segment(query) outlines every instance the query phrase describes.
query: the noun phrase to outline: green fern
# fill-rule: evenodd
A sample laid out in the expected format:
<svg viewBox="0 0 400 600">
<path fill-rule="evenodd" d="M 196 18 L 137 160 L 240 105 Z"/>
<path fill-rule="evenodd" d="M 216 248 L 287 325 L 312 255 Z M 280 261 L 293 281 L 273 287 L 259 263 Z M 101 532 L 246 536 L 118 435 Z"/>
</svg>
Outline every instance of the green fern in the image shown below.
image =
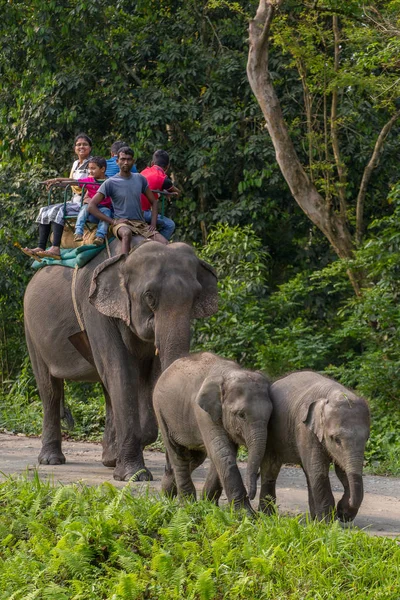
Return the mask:
<svg viewBox="0 0 400 600">
<path fill-rule="evenodd" d="M 147 495 L 133 497 L 130 492 L 106 486 L 91 488 L 81 485 L 57 486 L 36 480 L 10 478 L 0 483 L 0 600 L 123 600 L 127 599 L 172 600 L 223 600 L 267 599 L 271 600 L 324 599 L 381 600 L 400 597 L 400 549 L 394 541 L 382 538 L 373 538 L 355 529 L 344 530 L 337 524 L 327 525 L 298 518 L 258 516 L 254 521 L 228 507 L 220 509 L 206 501 L 182 505 L 178 502 Z"/>
</svg>

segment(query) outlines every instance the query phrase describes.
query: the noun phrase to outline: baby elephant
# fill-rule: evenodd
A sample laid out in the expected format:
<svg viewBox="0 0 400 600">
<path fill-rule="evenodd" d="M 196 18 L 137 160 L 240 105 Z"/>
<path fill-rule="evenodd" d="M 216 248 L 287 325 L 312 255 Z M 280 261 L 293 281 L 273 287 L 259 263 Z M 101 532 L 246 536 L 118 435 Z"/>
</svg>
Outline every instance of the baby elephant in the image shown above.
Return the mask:
<svg viewBox="0 0 400 600">
<path fill-rule="evenodd" d="M 337 514 L 340 520 L 349 521 L 355 518 L 363 498 L 363 487 L 362 474 L 365 445 L 369 436 L 370 422 L 369 409 L 366 401 L 335 381 L 311 371 L 304 371 L 291 374 L 275 382 L 270 389 L 270 395 L 273 405 L 273 413 L 270 421 L 267 448 L 261 468 L 261 480 L 260 509 L 268 513 L 272 511 L 276 498 L 275 485 L 282 463 L 300 464 L 306 474 L 310 513 L 313 518 L 323 519 L 332 515 L 335 505 L 329 479 L 329 463 L 334 463 L 336 473 L 344 488 L 344 494 L 337 506 Z"/>
<path fill-rule="evenodd" d="M 174 471 L 177 490 L 181 496 L 197 497 L 191 474 L 208 456 L 212 462 L 204 487 L 206 497 L 218 502 L 223 486 L 229 502 L 233 502 L 236 508 L 243 507 L 252 512 L 249 500 L 255 498 L 257 483 L 257 476 L 264 453 L 267 439 L 267 428 L 272 409 L 269 397 L 269 381 L 260 373 L 243 369 L 235 362 L 204 352 L 178 359 L 163 372 L 156 385 L 153 397 L 154 406 L 165 446 Z M 247 470 L 248 495 L 236 462 L 237 449 L 240 444 L 247 445 L 249 452 Z M 170 494 L 175 493 L 175 481 L 167 472 L 162 481 L 162 490 Z"/>
</svg>

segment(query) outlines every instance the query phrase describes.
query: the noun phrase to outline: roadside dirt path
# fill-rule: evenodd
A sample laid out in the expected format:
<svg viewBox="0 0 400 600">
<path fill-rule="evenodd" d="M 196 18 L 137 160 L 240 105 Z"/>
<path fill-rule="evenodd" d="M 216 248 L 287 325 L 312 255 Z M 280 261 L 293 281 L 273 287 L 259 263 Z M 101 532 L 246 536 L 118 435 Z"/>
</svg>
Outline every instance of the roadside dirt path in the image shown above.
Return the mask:
<svg viewBox="0 0 400 600">
<path fill-rule="evenodd" d="M 37 465 L 37 458 L 40 449 L 41 439 L 0 433 L 0 481 L 10 475 L 32 475 L 37 468 L 41 478 L 49 478 L 55 482 L 71 483 L 80 481 L 88 485 L 96 485 L 107 481 L 119 488 L 127 484 L 113 480 L 112 470 L 103 466 L 101 462 L 101 444 L 69 441 L 63 441 L 63 450 L 66 456 L 67 464 L 60 466 Z M 394 538 L 398 537 L 400 542 L 400 479 L 372 476 L 364 476 L 365 494 L 364 500 L 354 525 L 373 535 L 379 535 Z M 302 469 L 291 467 L 284 467 L 281 472 L 277 484 L 277 494 L 280 513 L 303 514 L 308 510 L 306 483 Z M 161 452 L 145 451 L 146 464 L 153 474 L 154 482 L 131 484 L 139 493 L 148 487 L 155 492 L 159 491 L 164 465 L 164 456 Z M 206 464 L 195 471 L 194 476 L 196 488 L 200 491 L 205 478 Z M 331 476 L 332 486 L 336 500 L 342 496 L 342 487 L 333 472 Z M 258 498 L 253 502 L 253 506 L 257 506 Z M 241 469 L 245 470 L 245 464 L 241 464 Z"/>
</svg>

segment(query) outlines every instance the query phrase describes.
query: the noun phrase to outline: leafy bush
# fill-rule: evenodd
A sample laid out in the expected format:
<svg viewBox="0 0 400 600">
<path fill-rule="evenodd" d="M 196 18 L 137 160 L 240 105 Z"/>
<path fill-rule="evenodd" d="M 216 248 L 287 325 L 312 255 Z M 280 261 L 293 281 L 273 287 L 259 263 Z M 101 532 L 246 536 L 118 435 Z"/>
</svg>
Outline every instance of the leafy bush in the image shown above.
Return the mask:
<svg viewBox="0 0 400 600">
<path fill-rule="evenodd" d="M 26 600 L 30 598 L 45 598 L 51 600 L 97 600 L 105 597 L 114 600 L 151 599 L 180 600 L 184 598 L 195 600 L 265 598 L 276 600 L 284 598 L 351 598 L 355 600 L 397 598 L 400 593 L 398 574 L 400 567 L 400 549 L 394 540 L 370 536 L 360 531 L 342 529 L 339 524 L 303 523 L 297 518 L 259 516 L 255 521 L 226 507 L 221 509 L 210 503 L 200 502 L 183 505 L 143 493 L 135 497 L 129 484 L 120 491 L 108 484 L 93 488 L 80 485 L 54 487 L 40 481 L 37 474 L 32 481 L 10 478 L 0 484 L 0 558 L 0 599 Z"/>
<path fill-rule="evenodd" d="M 215 316 L 195 324 L 194 348 L 210 350 L 236 360 L 249 367 L 265 370 L 269 375 L 276 377 L 295 370 L 310 369 L 322 372 L 339 380 L 342 384 L 355 389 L 369 400 L 372 414 L 371 437 L 367 445 L 366 458 L 368 467 L 375 472 L 400 473 L 400 445 L 397 434 L 400 422 L 400 380 L 397 375 L 400 369 L 400 318 L 398 309 L 400 256 L 399 207 L 395 208 L 393 215 L 373 223 L 370 230 L 376 234 L 356 253 L 353 261 L 335 261 L 322 270 L 299 274 L 270 294 L 266 295 L 266 282 L 268 255 L 262 252 L 260 240 L 249 227 L 242 229 L 221 225 L 216 227 L 210 236 L 209 245 L 199 251 L 202 257 L 215 265 L 220 276 L 219 287 L 219 311 Z M 361 298 L 354 297 L 346 271 L 350 267 L 366 276 Z M 396 204 L 400 191 L 400 185 L 392 191 L 391 201 Z"/>
<path fill-rule="evenodd" d="M 219 300 L 219 311 L 207 320 L 197 321 L 194 326 L 193 350 L 208 350 L 238 361 L 248 366 L 253 364 L 254 353 L 258 344 L 263 342 L 263 331 L 260 326 L 263 322 L 263 306 L 267 290 L 267 265 L 268 255 L 262 245 L 261 241 L 254 233 L 250 226 L 240 227 L 231 227 L 225 224 L 218 224 L 210 233 L 207 245 L 198 249 L 199 256 L 215 267 L 219 278 L 218 288 Z"/>
</svg>

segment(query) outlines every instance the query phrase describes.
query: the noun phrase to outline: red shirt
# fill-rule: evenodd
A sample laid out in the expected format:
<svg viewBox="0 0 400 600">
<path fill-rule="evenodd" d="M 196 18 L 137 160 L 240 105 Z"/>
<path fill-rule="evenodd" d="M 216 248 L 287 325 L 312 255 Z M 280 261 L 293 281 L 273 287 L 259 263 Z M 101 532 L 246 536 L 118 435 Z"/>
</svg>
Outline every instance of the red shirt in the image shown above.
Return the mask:
<svg viewBox="0 0 400 600">
<path fill-rule="evenodd" d="M 85 186 L 85 194 L 88 194 L 89 198 L 93 198 L 98 191 L 100 187 L 104 180 L 97 180 L 92 177 L 88 177 L 83 179 L 79 179 L 79 184 L 86 183 L 95 183 L 98 185 L 89 185 Z M 102 206 L 108 208 L 112 208 L 112 200 L 109 196 L 104 198 L 97 206 Z"/>
<path fill-rule="evenodd" d="M 164 185 L 165 180 L 169 178 L 168 177 L 165 172 L 159 165 L 155 165 L 146 168 L 140 173 L 147 179 L 149 186 L 150 190 L 162 190 Z M 141 205 L 143 211 L 151 210 L 151 205 L 149 201 L 143 193 L 141 196 Z M 157 199 L 159 194 L 154 194 Z"/>
</svg>

